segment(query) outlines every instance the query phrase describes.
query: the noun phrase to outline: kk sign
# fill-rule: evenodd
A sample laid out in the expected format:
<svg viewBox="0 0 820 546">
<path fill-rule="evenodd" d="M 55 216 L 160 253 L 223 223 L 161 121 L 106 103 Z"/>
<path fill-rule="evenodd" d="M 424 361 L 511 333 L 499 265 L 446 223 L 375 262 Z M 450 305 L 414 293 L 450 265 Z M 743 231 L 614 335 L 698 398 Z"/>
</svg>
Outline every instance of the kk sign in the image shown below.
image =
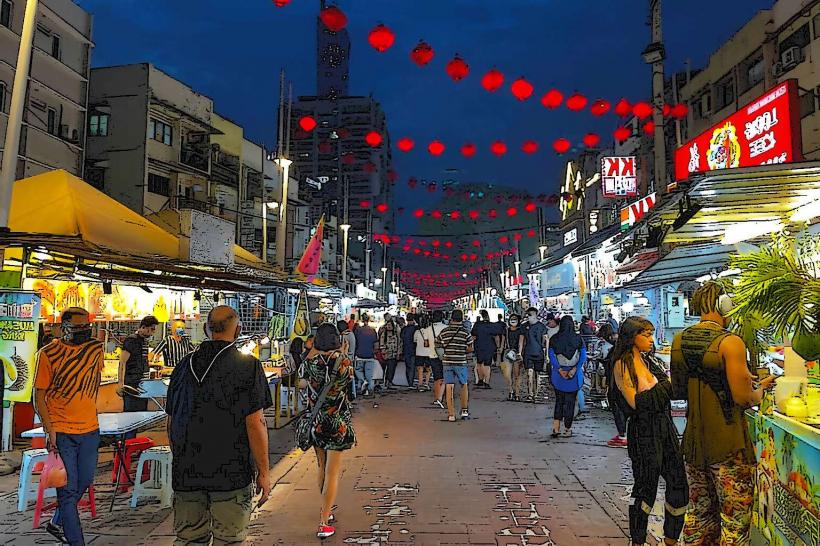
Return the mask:
<svg viewBox="0 0 820 546">
<path fill-rule="evenodd" d="M 638 192 L 637 186 L 636 159 L 633 155 L 628 157 L 603 157 L 601 165 L 602 188 L 603 196 L 609 198 L 635 197 Z"/>
<path fill-rule="evenodd" d="M 652 193 L 646 197 L 621 209 L 620 213 L 621 225 L 621 230 L 625 231 L 644 217 L 650 209 L 654 207 L 656 203 L 656 194 Z"/>
<path fill-rule="evenodd" d="M 784 82 L 676 150 L 675 155 L 675 177 L 678 181 L 687 179 L 693 174 L 715 170 L 794 162 L 802 159 L 801 124 L 797 80 L 793 79 Z"/>
</svg>

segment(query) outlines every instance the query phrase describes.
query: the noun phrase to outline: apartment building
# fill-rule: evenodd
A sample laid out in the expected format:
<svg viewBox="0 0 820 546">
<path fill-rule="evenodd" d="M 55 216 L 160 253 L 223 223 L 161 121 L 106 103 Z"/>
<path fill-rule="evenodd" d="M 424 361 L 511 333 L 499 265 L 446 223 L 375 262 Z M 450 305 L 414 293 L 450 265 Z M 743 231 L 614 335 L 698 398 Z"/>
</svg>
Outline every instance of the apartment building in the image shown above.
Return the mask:
<svg viewBox="0 0 820 546">
<path fill-rule="evenodd" d="M 40 0 L 29 77 L 28 95 L 24 112 L 16 177 L 20 179 L 54 169 L 63 169 L 77 176 L 83 176 L 85 152 L 84 148 L 92 41 L 92 16 L 70 0 Z M 5 134 L 26 3 L 25 0 L 0 0 L 0 131 Z"/>
<path fill-rule="evenodd" d="M 820 61 L 820 0 L 778 0 L 771 9 L 760 11 L 710 57 L 708 65 L 681 89 L 681 98 L 690 104 L 686 139 L 696 136 L 784 80 L 797 78 L 800 91 L 800 100 L 803 152 L 807 160 L 820 158 Z"/>
</svg>

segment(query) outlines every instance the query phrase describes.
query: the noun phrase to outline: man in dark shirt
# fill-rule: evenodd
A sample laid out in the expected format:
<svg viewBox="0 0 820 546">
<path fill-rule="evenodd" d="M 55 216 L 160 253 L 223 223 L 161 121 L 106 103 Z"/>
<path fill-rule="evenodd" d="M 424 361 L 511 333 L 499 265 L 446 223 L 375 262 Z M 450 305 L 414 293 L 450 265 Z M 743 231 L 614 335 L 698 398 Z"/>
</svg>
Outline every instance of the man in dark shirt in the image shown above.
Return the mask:
<svg viewBox="0 0 820 546">
<path fill-rule="evenodd" d="M 153 316 L 146 316 L 141 320 L 138 330 L 124 340 L 120 356 L 118 379 L 119 383 L 117 392 L 123 397 L 123 406 L 125 412 L 147 411 L 148 399 L 142 399 L 134 397 L 140 382 L 148 377 L 149 368 L 148 359 L 148 339 L 152 337 L 156 331 L 159 321 Z"/>
<path fill-rule="evenodd" d="M 545 337 L 548 333 L 547 326 L 538 320 L 538 310 L 535 308 L 529 308 L 527 312 L 527 317 L 528 323 L 526 332 L 526 341 L 523 358 L 527 377 L 528 391 L 527 400 L 535 402 L 539 387 L 539 374 L 545 372 L 545 352 L 544 348 L 547 341 Z"/>
<path fill-rule="evenodd" d="M 354 331 L 356 342 L 356 354 L 355 371 L 357 383 L 362 385 L 361 389 L 363 396 L 368 396 L 372 395 L 375 386 L 373 378 L 374 373 L 377 362 L 375 358 L 375 349 L 378 342 L 378 336 L 376 332 L 369 324 L 369 316 L 363 313 L 361 317 L 362 325 Z"/>
<path fill-rule="evenodd" d="M 415 374 L 415 344 L 414 339 L 415 333 L 418 329 L 416 322 L 416 318 L 414 314 L 410 313 L 406 316 L 407 324 L 401 330 L 400 334 L 402 342 L 403 352 L 403 359 L 405 366 L 405 374 L 408 388 L 412 388 Z"/>
<path fill-rule="evenodd" d="M 474 325 L 471 332 L 474 342 L 477 365 L 477 372 L 478 380 L 475 387 L 489 389 L 491 389 L 490 382 L 491 368 L 497 352 L 499 344 L 501 332 L 499 327 L 499 323 L 491 323 L 488 311 L 483 309 L 479 312 L 481 320 Z"/>
<path fill-rule="evenodd" d="M 175 493 L 174 506 L 174 528 L 178 544 L 230 544 L 244 542 L 253 506 L 254 480 L 256 493 L 262 493 L 256 506 L 260 506 L 268 499 L 270 488 L 267 427 L 263 411 L 272 405 L 271 394 L 260 362 L 252 356 L 242 354 L 235 345 L 240 329 L 239 318 L 234 310 L 227 306 L 217 306 L 209 313 L 207 324 L 209 339 L 198 350 L 182 359 L 172 374 L 167 396 L 168 434 L 173 455 L 172 484 Z"/>
</svg>

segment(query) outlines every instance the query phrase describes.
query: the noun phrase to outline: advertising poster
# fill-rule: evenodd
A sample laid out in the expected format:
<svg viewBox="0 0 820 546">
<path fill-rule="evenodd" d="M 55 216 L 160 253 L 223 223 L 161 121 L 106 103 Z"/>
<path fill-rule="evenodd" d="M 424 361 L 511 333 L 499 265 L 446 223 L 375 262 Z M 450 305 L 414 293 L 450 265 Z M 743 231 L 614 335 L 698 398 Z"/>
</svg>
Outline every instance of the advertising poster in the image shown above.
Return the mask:
<svg viewBox="0 0 820 546">
<path fill-rule="evenodd" d="M 4 383 L 4 400 L 14 402 L 30 402 L 36 362 L 35 357 L 37 351 L 38 333 L 38 322 L 40 311 L 40 295 L 31 292 L 0 290 L 0 360 L 2 364 Z"/>
</svg>

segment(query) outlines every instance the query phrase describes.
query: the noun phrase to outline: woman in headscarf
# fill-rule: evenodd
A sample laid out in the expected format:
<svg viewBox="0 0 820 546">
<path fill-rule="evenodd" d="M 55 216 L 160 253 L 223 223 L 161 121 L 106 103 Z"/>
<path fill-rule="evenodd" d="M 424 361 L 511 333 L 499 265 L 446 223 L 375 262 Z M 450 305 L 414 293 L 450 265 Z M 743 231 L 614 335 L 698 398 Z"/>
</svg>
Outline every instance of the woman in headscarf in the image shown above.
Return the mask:
<svg viewBox="0 0 820 546">
<path fill-rule="evenodd" d="M 571 316 L 566 315 L 560 320 L 558 333 L 551 337 L 549 344 L 549 357 L 551 365 L 551 380 L 556 396 L 552 434 L 553 439 L 559 435 L 562 420 L 565 428 L 563 433 L 563 437 L 569 437 L 573 434 L 571 429 L 574 416 L 576 399 L 582 384 L 583 378 L 582 367 L 586 360 L 586 348 L 581 336 L 576 333 L 574 321 Z"/>
</svg>

